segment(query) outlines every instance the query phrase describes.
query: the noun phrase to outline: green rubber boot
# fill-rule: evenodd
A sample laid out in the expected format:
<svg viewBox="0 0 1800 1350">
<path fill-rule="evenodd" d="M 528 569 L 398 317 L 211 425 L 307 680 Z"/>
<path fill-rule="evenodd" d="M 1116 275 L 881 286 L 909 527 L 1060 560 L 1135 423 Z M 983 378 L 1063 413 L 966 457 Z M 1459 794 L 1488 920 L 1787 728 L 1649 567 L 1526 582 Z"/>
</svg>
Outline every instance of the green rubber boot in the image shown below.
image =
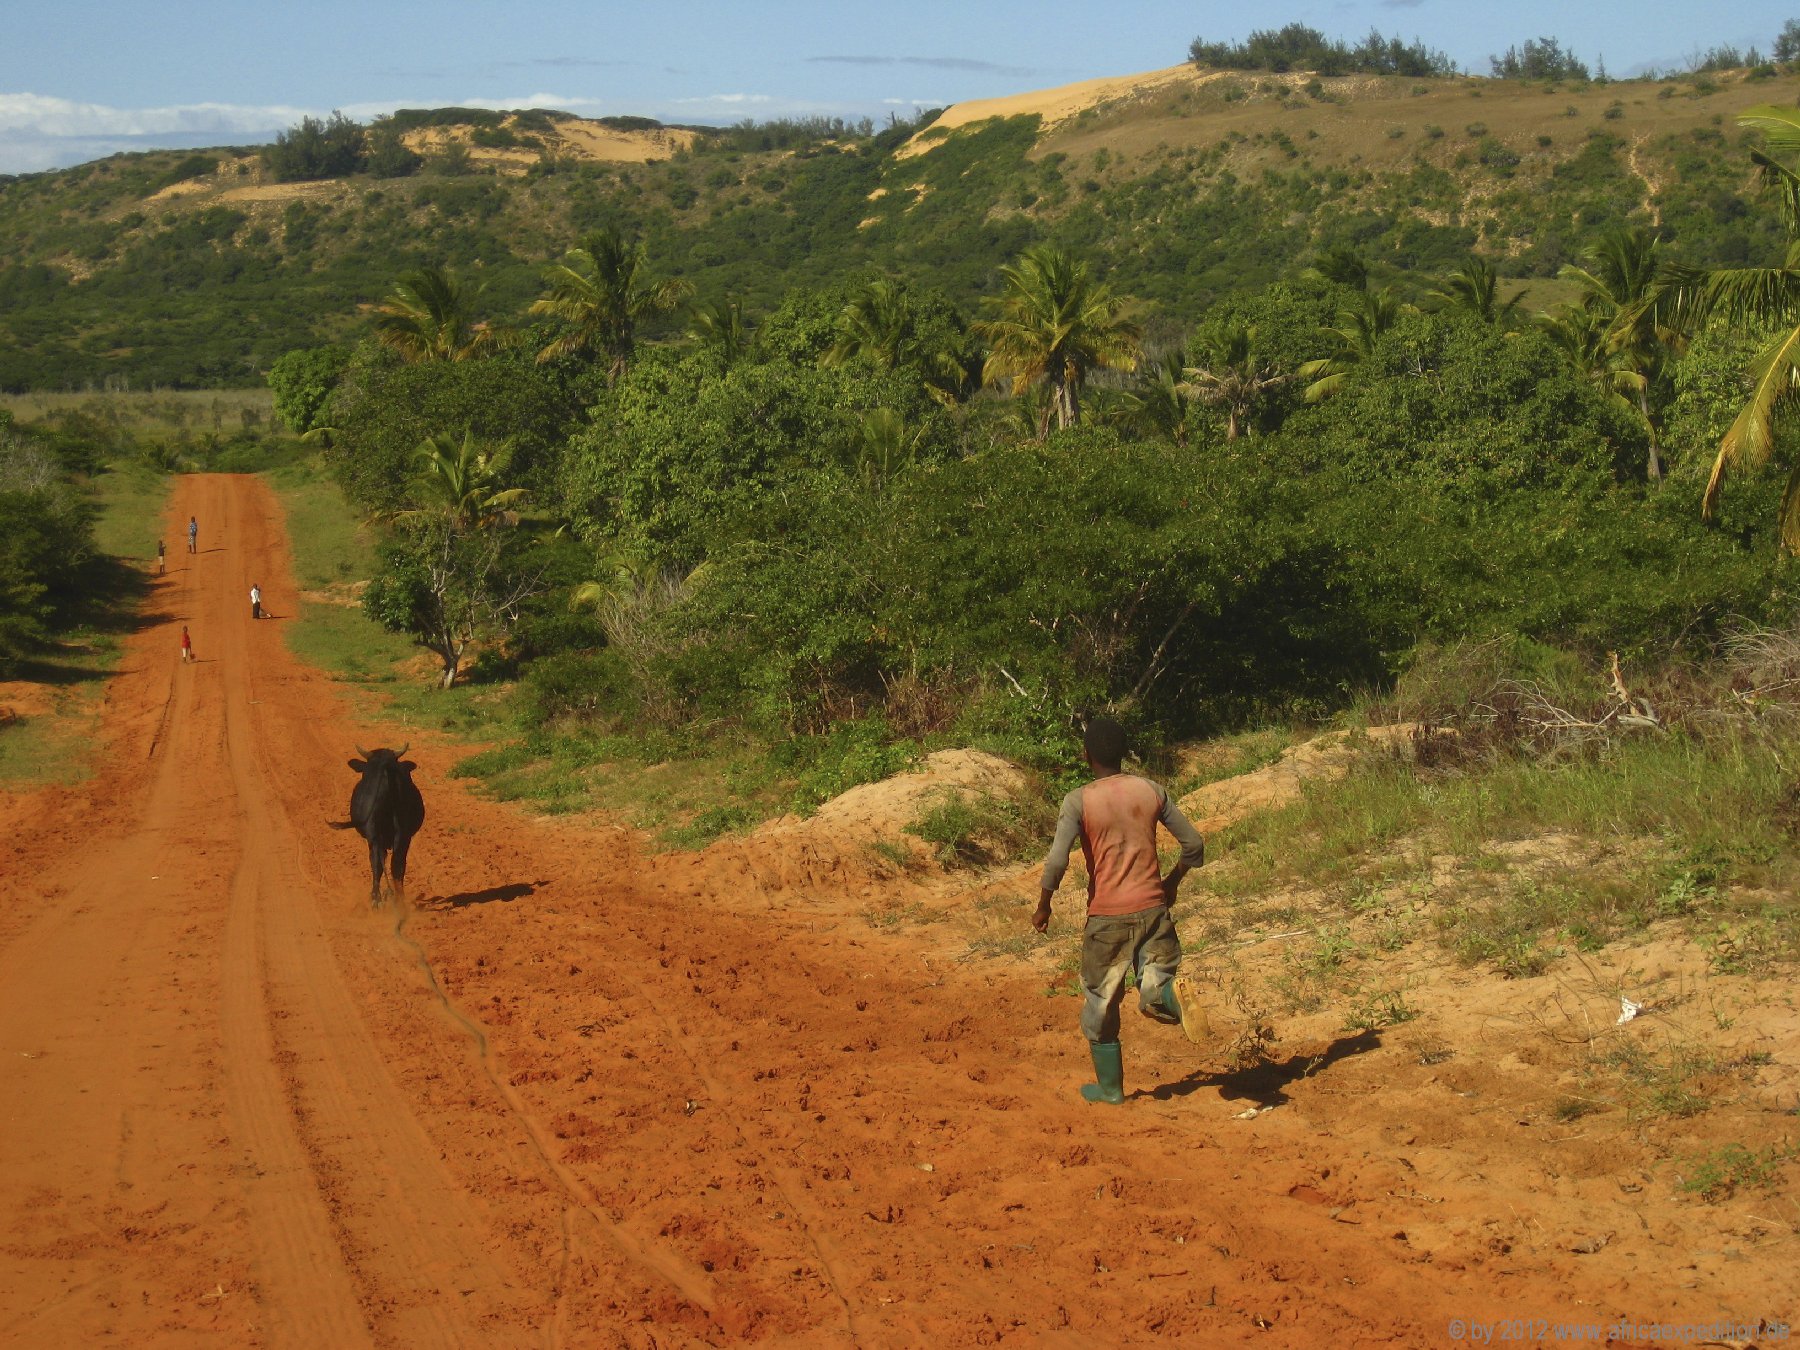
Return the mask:
<svg viewBox="0 0 1800 1350">
<path fill-rule="evenodd" d="M 1115 1041 L 1107 1043 L 1090 1042 L 1090 1051 L 1097 1079 L 1095 1083 L 1082 1085 L 1080 1091 L 1087 1102 L 1118 1105 L 1124 1103 L 1122 1056 L 1120 1044 Z"/>
<path fill-rule="evenodd" d="M 1186 1038 L 1193 1044 L 1206 1044 L 1212 1037 L 1212 1030 L 1205 1006 L 1191 980 L 1178 975 L 1163 987 L 1159 999 L 1160 1007 L 1172 1016 L 1171 1021 L 1180 1025 Z"/>
</svg>

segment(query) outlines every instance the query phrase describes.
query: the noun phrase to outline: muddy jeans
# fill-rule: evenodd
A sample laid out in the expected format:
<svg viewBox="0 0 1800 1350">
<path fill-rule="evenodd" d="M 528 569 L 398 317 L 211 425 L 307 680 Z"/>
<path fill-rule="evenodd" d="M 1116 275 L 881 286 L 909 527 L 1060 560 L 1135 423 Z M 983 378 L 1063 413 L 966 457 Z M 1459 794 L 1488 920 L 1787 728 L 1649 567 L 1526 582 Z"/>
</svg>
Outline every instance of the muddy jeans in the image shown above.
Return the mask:
<svg viewBox="0 0 1800 1350">
<path fill-rule="evenodd" d="M 1113 1042 L 1119 1038 L 1121 1004 L 1127 971 L 1136 971 L 1140 1003 L 1150 1006 L 1174 977 L 1182 958 L 1179 941 L 1167 905 L 1121 916 L 1090 916 L 1086 923 L 1082 947 L 1081 978 L 1084 991 L 1081 1030 L 1090 1042 Z"/>
</svg>

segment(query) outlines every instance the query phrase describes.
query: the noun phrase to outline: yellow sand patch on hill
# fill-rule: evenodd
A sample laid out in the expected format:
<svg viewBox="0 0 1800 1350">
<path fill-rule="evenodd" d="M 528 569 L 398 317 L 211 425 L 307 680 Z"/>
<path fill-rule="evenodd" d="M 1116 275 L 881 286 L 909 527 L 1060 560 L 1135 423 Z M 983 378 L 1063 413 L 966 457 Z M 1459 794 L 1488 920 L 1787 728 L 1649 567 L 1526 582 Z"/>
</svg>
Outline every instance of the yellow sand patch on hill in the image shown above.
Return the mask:
<svg viewBox="0 0 1800 1350">
<path fill-rule="evenodd" d="M 1202 73 L 1190 64 L 1126 76 L 1098 78 L 1044 90 L 953 104 L 924 131 L 951 130 L 985 120 L 1039 114 L 1046 129 L 1080 114 L 1085 109 L 1124 98 L 1144 96 L 1178 83 L 1202 84 L 1219 77 L 1219 72 Z M 900 158 L 929 150 L 932 142 L 916 135 L 899 150 Z"/>
<path fill-rule="evenodd" d="M 407 132 L 402 139 L 409 148 L 426 157 L 442 152 L 451 142 L 466 145 L 471 163 L 504 174 L 523 174 L 546 154 L 563 155 L 589 162 L 640 164 L 671 158 L 694 143 L 698 133 L 682 129 L 619 130 L 595 121 L 572 119 L 555 123 L 553 131 L 533 130 L 527 133 L 544 146 L 487 147 L 472 143 L 471 127 L 426 127 Z M 516 130 L 516 122 L 510 118 L 505 126 Z"/>
<path fill-rule="evenodd" d="M 589 159 L 619 162 L 640 163 L 669 158 L 679 151 L 690 148 L 698 137 L 694 131 L 673 128 L 639 131 L 618 131 L 590 121 L 575 120 L 556 124 L 558 133 L 576 152 Z"/>
<path fill-rule="evenodd" d="M 342 180 L 319 180 L 321 181 L 253 184 L 228 189 L 219 195 L 222 201 L 247 202 L 281 202 L 332 195 Z"/>
</svg>

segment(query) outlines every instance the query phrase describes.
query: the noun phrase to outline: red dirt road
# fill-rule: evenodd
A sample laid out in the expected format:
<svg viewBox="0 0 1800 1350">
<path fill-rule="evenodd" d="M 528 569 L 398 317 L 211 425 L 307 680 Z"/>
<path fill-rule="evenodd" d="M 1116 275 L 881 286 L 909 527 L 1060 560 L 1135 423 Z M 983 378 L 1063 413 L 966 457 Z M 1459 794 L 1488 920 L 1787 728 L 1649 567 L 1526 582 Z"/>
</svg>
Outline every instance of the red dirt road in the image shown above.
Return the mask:
<svg viewBox="0 0 1800 1350">
<path fill-rule="evenodd" d="M 525 1346 L 1123 1344 L 1441 1345 L 1451 1318 L 1478 1313 L 1596 1321 L 1615 1303 L 1640 1316 L 1680 1310 L 1653 1271 L 1610 1268 L 1598 1288 L 1570 1274 L 1579 1258 L 1422 1254 L 1402 1237 L 1422 1184 L 1409 1163 L 1294 1110 L 1246 1122 L 1166 1028 L 1126 1027 L 1128 1087 L 1156 1087 L 1121 1110 L 1088 1107 L 1073 1094 L 1087 1067 L 1070 1000 L 1044 998 L 1038 979 L 934 959 L 913 940 L 801 901 L 776 909 L 705 858 L 643 859 L 624 830 L 535 819 L 469 795 L 445 774 L 455 750 L 414 740 L 430 817 L 414 851 L 414 908 L 371 912 L 361 841 L 327 825 L 345 817 L 351 748 L 406 738 L 359 723 L 334 685 L 287 654 L 281 625 L 298 609 L 277 504 L 258 479 L 179 478 L 167 538 L 197 514 L 201 553 L 175 552 L 106 701 L 101 772 L 84 784 L 0 800 L 0 1345 Z M 253 624 L 246 591 L 257 580 L 276 619 Z M 180 623 L 191 627 L 198 664 L 176 659 Z"/>
</svg>

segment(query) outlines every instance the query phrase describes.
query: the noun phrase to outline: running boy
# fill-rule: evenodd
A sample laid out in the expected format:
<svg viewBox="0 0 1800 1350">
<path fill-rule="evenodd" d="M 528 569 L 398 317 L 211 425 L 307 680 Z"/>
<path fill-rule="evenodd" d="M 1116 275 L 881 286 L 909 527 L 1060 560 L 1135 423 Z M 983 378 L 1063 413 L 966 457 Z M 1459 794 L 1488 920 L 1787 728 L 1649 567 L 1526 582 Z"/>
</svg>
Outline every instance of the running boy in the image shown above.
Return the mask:
<svg viewBox="0 0 1800 1350">
<path fill-rule="evenodd" d="M 1204 861 L 1204 842 L 1161 785 L 1122 771 L 1126 740 L 1123 727 L 1111 718 L 1092 718 L 1084 735 L 1084 754 L 1095 781 L 1069 792 L 1063 801 L 1055 838 L 1041 878 L 1040 898 L 1032 922 L 1039 933 L 1048 929 L 1053 895 L 1064 876 L 1075 839 L 1080 839 L 1089 877 L 1087 915 L 1082 947 L 1081 974 L 1084 996 L 1080 1025 L 1088 1040 L 1097 1081 L 1079 1089 L 1089 1102 L 1120 1104 L 1124 1101 L 1122 1059 L 1119 1042 L 1120 1010 L 1127 971 L 1136 971 L 1140 1011 L 1155 1020 L 1180 1026 L 1191 1041 L 1199 1042 L 1204 1013 L 1190 981 L 1176 976 L 1182 952 L 1169 911 L 1182 878 Z M 1165 877 L 1160 872 L 1155 832 L 1159 821 L 1181 846 L 1181 858 Z"/>
<path fill-rule="evenodd" d="M 182 661 L 186 663 L 193 659 L 193 653 L 191 640 L 187 626 L 183 625 L 181 631 L 180 644 Z"/>
</svg>

